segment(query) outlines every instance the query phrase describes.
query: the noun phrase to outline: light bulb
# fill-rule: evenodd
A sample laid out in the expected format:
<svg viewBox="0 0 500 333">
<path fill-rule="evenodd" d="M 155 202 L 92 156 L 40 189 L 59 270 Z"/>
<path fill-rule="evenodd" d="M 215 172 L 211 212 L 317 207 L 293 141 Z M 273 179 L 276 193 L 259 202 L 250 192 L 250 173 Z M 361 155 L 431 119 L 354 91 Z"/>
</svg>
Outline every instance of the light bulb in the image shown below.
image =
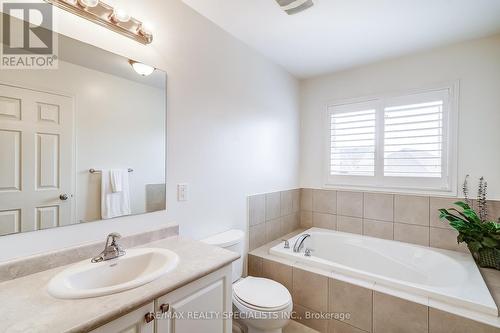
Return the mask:
<svg viewBox="0 0 500 333">
<path fill-rule="evenodd" d="M 124 9 L 120 8 L 116 8 L 113 10 L 113 14 L 111 15 L 111 19 L 114 21 L 124 23 L 129 21 L 131 17 Z"/>
<path fill-rule="evenodd" d="M 129 62 L 134 70 L 135 70 L 135 72 L 142 76 L 148 76 L 154 72 L 155 68 L 151 66 L 138 62 L 131 60 Z"/>
<path fill-rule="evenodd" d="M 142 35 L 147 36 L 151 36 L 153 31 L 153 29 L 152 25 L 146 22 L 142 22 L 139 28 L 139 31 Z"/>
<path fill-rule="evenodd" d="M 78 0 L 78 2 L 81 6 L 86 7 L 91 7 L 89 8 L 95 7 L 99 4 L 99 0 Z"/>
</svg>

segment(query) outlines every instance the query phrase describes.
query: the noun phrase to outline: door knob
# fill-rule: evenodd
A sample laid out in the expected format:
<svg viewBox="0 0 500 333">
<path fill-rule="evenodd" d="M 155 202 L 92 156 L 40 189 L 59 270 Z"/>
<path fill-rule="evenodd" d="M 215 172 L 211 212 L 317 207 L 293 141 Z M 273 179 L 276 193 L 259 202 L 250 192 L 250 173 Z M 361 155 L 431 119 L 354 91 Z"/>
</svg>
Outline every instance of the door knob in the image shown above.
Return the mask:
<svg viewBox="0 0 500 333">
<path fill-rule="evenodd" d="M 66 194 L 61 194 L 59 197 L 60 200 L 65 201 L 70 197 Z"/>
</svg>

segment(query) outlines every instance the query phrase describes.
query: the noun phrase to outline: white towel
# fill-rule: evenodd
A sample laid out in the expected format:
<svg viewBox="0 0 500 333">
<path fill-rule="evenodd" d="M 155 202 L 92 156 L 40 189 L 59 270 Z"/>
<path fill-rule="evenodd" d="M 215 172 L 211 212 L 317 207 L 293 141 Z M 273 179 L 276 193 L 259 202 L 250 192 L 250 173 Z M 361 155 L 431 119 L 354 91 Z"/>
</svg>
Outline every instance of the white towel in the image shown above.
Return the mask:
<svg viewBox="0 0 500 333">
<path fill-rule="evenodd" d="M 107 219 L 120 216 L 131 215 L 129 185 L 129 179 L 128 181 L 129 174 L 127 169 L 123 169 L 105 170 L 103 168 L 101 175 L 101 215 L 103 219 Z"/>
<path fill-rule="evenodd" d="M 123 177 L 123 170 L 119 169 L 112 169 L 111 171 L 110 169 L 110 174 L 111 188 L 113 193 L 120 192 L 123 190 Z"/>
</svg>

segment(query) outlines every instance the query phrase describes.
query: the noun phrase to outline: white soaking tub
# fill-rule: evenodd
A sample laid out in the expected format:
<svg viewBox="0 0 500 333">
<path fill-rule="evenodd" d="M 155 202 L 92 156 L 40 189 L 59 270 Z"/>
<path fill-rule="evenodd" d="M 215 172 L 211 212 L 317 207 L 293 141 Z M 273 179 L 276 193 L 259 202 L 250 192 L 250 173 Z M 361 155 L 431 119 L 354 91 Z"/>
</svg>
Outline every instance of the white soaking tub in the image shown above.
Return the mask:
<svg viewBox="0 0 500 333">
<path fill-rule="evenodd" d="M 499 325 L 498 310 L 492 297 L 471 255 L 453 251 L 444 250 L 388 240 L 318 228 L 311 228 L 290 239 L 290 249 L 285 249 L 282 243 L 270 249 L 270 254 L 286 258 L 302 265 L 318 268 L 329 273 L 333 277 L 391 294 L 433 307 L 439 308 L 490 324 Z M 293 253 L 293 247 L 297 238 L 304 234 L 309 234 L 300 253 Z M 310 257 L 303 255 L 306 248 L 313 249 Z"/>
</svg>

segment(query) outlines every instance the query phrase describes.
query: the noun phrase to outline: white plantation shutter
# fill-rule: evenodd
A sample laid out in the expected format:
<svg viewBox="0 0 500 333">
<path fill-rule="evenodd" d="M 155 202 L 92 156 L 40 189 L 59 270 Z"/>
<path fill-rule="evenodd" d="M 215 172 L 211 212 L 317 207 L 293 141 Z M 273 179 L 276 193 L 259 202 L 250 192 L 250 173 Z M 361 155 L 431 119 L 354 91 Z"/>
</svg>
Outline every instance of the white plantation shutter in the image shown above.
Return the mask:
<svg viewBox="0 0 500 333">
<path fill-rule="evenodd" d="M 339 175 L 374 176 L 375 170 L 375 140 L 376 110 L 365 103 L 361 103 L 356 105 L 351 105 L 347 108 L 343 107 L 332 108 L 330 115 L 330 175 Z"/>
<path fill-rule="evenodd" d="M 346 186 L 361 186 L 411 190 L 450 192 L 455 182 L 451 178 L 456 172 L 456 165 L 449 165 L 456 150 L 457 117 L 452 112 L 450 103 L 454 87 L 444 89 L 389 98 L 380 98 L 361 103 L 347 103 L 328 107 L 328 165 L 327 184 Z"/>
<path fill-rule="evenodd" d="M 427 177 L 442 178 L 443 118 L 443 99 L 425 103 L 400 105 L 384 108 L 384 176 L 411 177 Z"/>
</svg>

